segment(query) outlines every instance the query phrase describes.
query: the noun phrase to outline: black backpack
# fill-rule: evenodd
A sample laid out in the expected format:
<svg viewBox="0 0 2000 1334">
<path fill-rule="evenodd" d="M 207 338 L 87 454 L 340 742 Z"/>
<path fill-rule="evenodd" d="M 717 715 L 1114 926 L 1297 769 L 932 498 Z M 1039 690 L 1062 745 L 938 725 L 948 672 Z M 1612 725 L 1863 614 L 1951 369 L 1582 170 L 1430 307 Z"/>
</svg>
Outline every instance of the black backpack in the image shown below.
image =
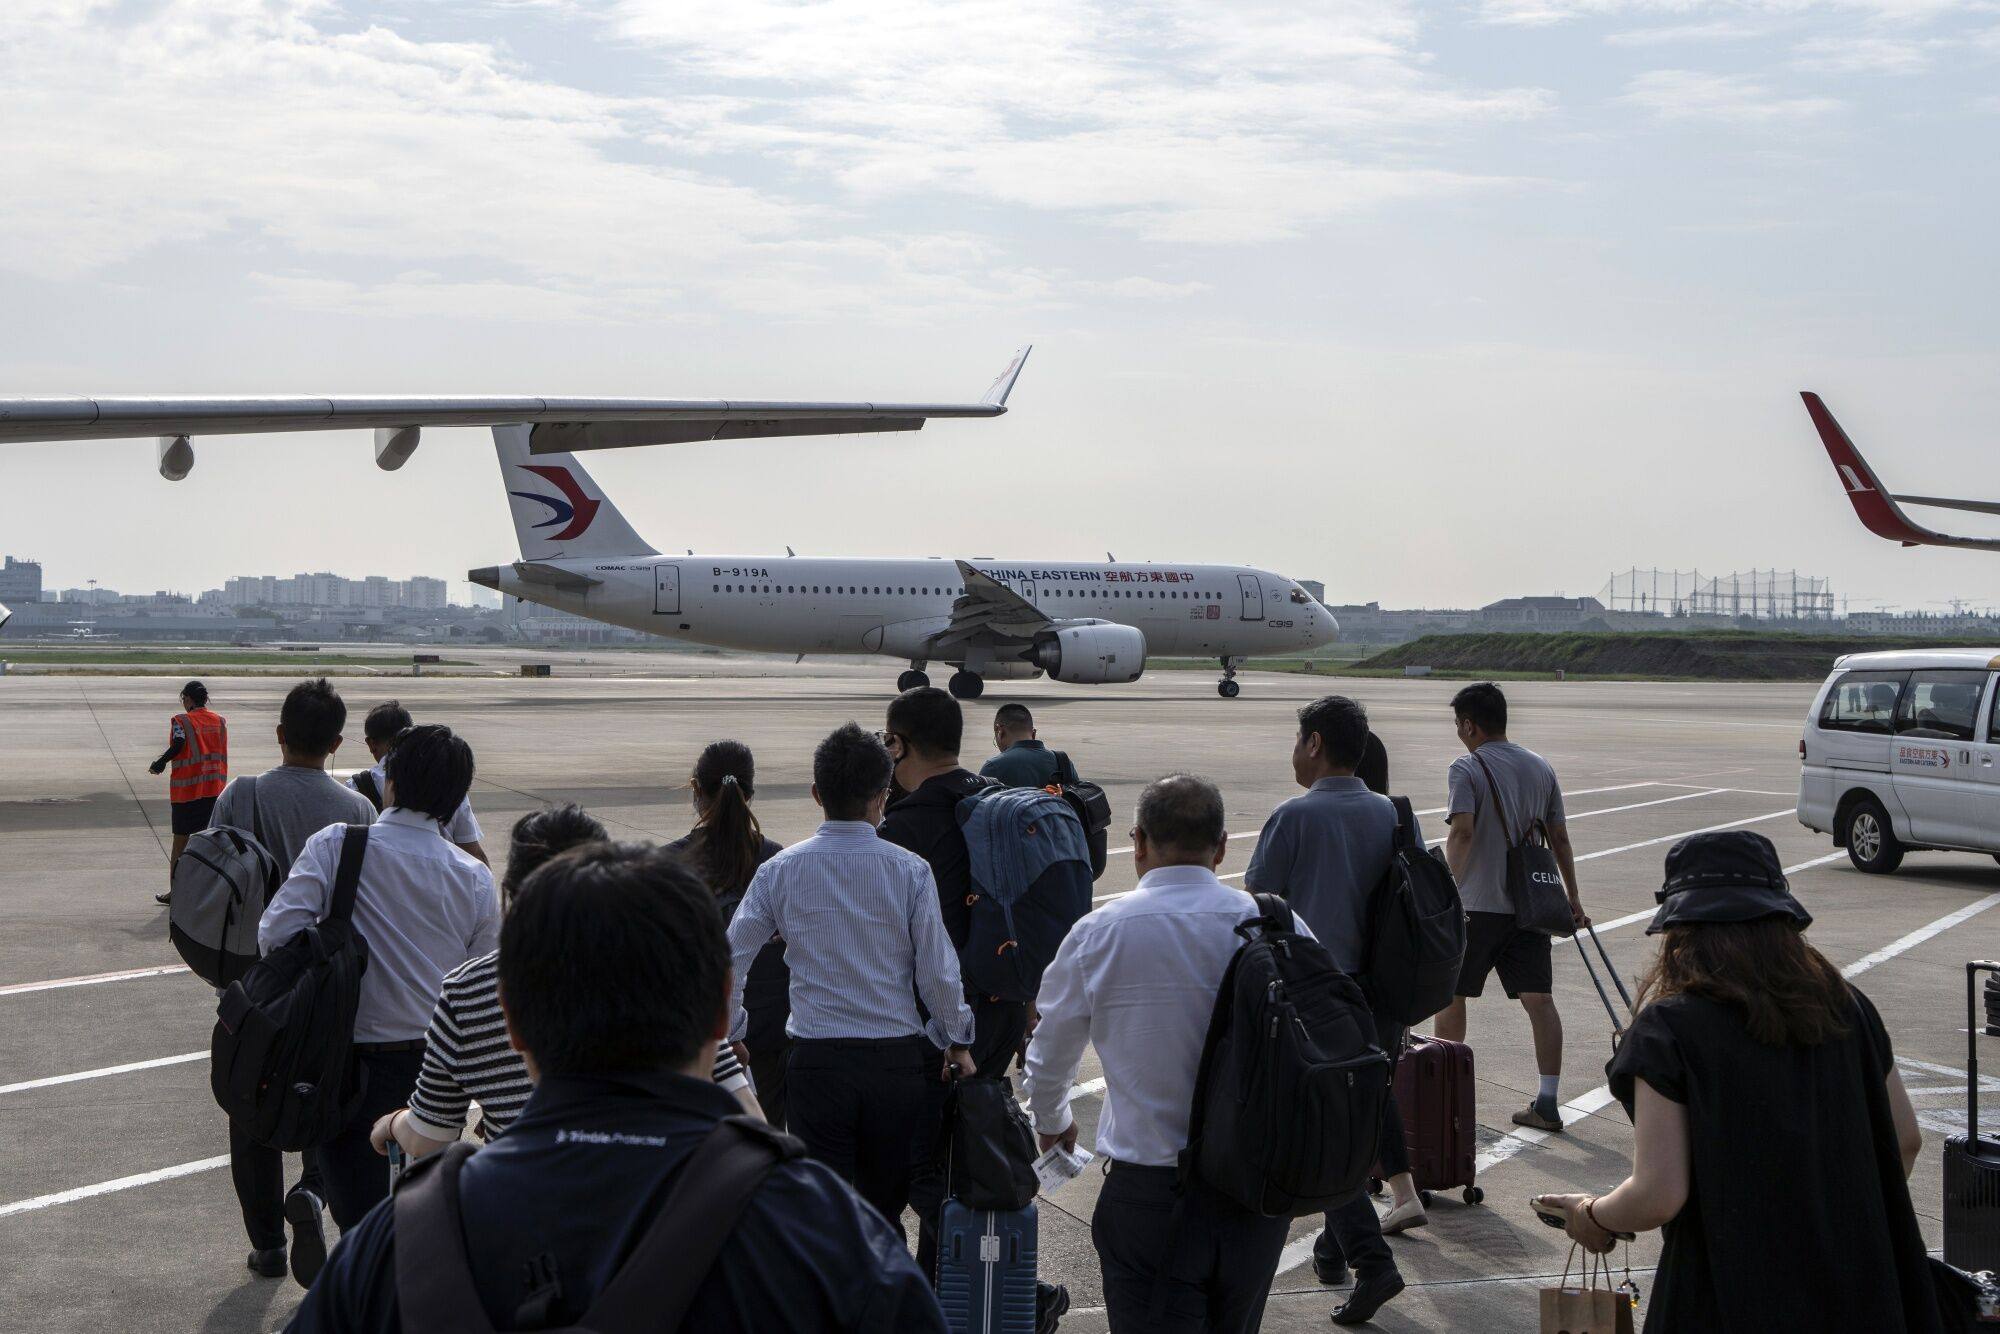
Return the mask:
<svg viewBox="0 0 2000 1334">
<path fill-rule="evenodd" d="M 1362 982 L 1375 1014 L 1405 1027 L 1421 1022 L 1450 1004 L 1466 950 L 1466 917 L 1453 875 L 1440 855 L 1423 847 L 1408 798 L 1391 798 L 1399 814 L 1390 864 L 1374 893 L 1369 912 L 1369 938 Z"/>
<path fill-rule="evenodd" d="M 378 786 L 372 769 L 363 769 L 354 775 L 352 782 L 353 787 L 371 802 L 378 814 L 384 809 L 384 797 Z"/>
<path fill-rule="evenodd" d="M 1197 1073 L 1187 1146 L 1179 1157 L 1180 1188 L 1200 1182 L 1257 1215 L 1298 1218 L 1349 1202 L 1364 1187 L 1376 1154 L 1390 1066 L 1376 1042 L 1374 1020 L 1358 983 L 1338 969 L 1320 942 L 1295 932 L 1291 909 L 1275 895 L 1257 894 L 1260 915 L 1234 927 L 1245 940 L 1228 965 L 1217 996 Z"/>
<path fill-rule="evenodd" d="M 1077 819 L 1067 800 L 1042 789 L 995 787 L 979 789 L 959 802 L 955 814 L 962 830 L 983 806 L 994 819 L 996 839 L 1017 846 L 1036 839 L 1056 853 L 1029 884 L 989 883 L 980 877 L 981 858 L 967 846 L 973 893 L 969 896 L 967 936 L 960 953 L 962 980 L 967 990 L 1009 1001 L 1033 1002 L 1044 972 L 1074 923 L 1090 911 L 1093 881 Z M 993 858 L 995 865 L 1012 866 L 1013 856 Z"/>
<path fill-rule="evenodd" d="M 365 1091 L 365 1072 L 350 1059 L 361 978 L 368 964 L 368 945 L 350 923 L 368 835 L 367 825 L 346 827 L 327 918 L 304 929 L 260 959 L 222 993 L 212 1040 L 211 1085 L 218 1104 L 255 1142 L 294 1152 L 326 1142 L 350 1120 Z"/>
<path fill-rule="evenodd" d="M 773 1169 L 806 1153 L 802 1142 L 750 1117 L 736 1116 L 722 1119 L 686 1159 L 658 1212 L 572 1331 L 614 1334 L 677 1330 L 752 1198 Z M 433 1334 L 493 1334 L 494 1327 L 475 1284 L 467 1254 L 458 1187 L 459 1172 L 476 1147 L 459 1141 L 413 1165 L 393 1195 L 396 1293 L 403 1328 Z M 509 1328 L 547 1329 L 547 1291 L 537 1294 L 507 1322 Z M 532 1309 L 539 1298 L 543 1315 Z"/>
<path fill-rule="evenodd" d="M 1054 753 L 1057 766 L 1053 788 L 1074 810 L 1085 831 L 1093 881 L 1102 877 L 1108 865 L 1108 831 L 1112 818 L 1112 808 L 1108 796 L 1100 785 L 1082 779 L 1067 753 L 1058 751 Z"/>
<path fill-rule="evenodd" d="M 946 1092 L 945 1133 L 940 1136 L 935 1156 L 946 1178 L 946 1196 L 973 1210 L 1011 1212 L 1026 1208 L 1038 1193 L 1039 1183 L 1033 1166 L 1038 1154 L 1036 1138 L 1009 1079 L 972 1076 L 954 1079 Z"/>
</svg>

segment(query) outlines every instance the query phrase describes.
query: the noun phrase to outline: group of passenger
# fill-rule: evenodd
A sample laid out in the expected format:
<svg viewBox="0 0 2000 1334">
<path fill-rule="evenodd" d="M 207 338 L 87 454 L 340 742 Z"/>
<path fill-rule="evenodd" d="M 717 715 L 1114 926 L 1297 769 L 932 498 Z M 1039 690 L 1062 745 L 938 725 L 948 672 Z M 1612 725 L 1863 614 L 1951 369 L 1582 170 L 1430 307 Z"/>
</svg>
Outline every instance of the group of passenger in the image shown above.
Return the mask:
<svg viewBox="0 0 2000 1334">
<path fill-rule="evenodd" d="M 293 1329 L 394 1331 L 436 1264 L 398 1264 L 399 1248 L 435 1257 L 440 1241 L 398 1239 L 386 1152 L 424 1159 L 469 1134 L 488 1145 L 454 1168 L 472 1291 L 496 1330 L 578 1325 L 659 1217 L 719 1122 L 747 1112 L 792 1135 L 690 1294 L 683 1328 L 710 1330 L 944 1330 L 936 1298 L 939 1147 L 950 1080 L 1025 1068 L 1023 1095 L 1042 1149 L 1078 1144 L 1077 1081 L 1087 1046 L 1104 1071 L 1093 1145 L 1107 1172 L 1090 1224 L 1112 1330 L 1252 1331 L 1259 1326 L 1291 1220 L 1253 1215 L 1179 1173 L 1204 1035 L 1253 899 L 1218 876 L 1229 842 L 1222 794 L 1208 779 L 1177 772 L 1144 785 L 1129 836 L 1138 885 L 1084 915 L 1056 950 L 1032 1005 L 976 994 L 960 977 L 973 875 L 958 804 L 986 786 L 1078 782 L 1075 764 L 1041 742 L 1025 706 L 1004 704 L 992 723 L 998 753 L 976 773 L 960 763 L 965 721 L 957 699 L 926 686 L 895 697 L 878 732 L 845 723 L 815 748 L 811 794 L 824 819 L 807 839 L 782 849 L 757 821 L 755 758 L 734 740 L 706 746 L 687 780 L 694 828 L 659 848 L 618 842 L 574 804 L 533 811 L 516 821 L 497 888 L 468 801 L 475 759 L 465 740 L 390 701 L 370 711 L 364 733 L 377 764 L 346 785 L 327 772 L 347 719 L 331 684 L 314 679 L 287 695 L 276 732 L 282 764 L 258 778 L 251 812 L 237 783 L 210 795 L 208 820 L 261 831 L 289 873 L 265 910 L 258 937 L 267 951 L 326 914 L 345 825 L 372 824 L 352 919 L 370 951 L 353 1032 L 368 1090 L 350 1121 L 304 1159 L 301 1181 L 282 1191 L 282 1156 L 231 1125 L 231 1168 L 258 1274 L 293 1273 L 309 1290 Z M 1546 1196 L 1580 1244 L 1603 1251 L 1617 1234 L 1665 1226 L 1668 1239 L 1647 1328 L 1759 1327 L 1838 1326 L 1857 1310 L 1875 1313 L 1869 1329 L 1937 1329 L 1921 1239 L 1903 1182 L 1920 1141 L 1876 1011 L 1801 936 L 1811 917 L 1791 896 L 1768 840 L 1733 830 L 1690 837 L 1671 851 L 1653 932 L 1665 935 L 1611 1077 L 1637 1127 L 1633 1178 L 1604 1196 Z M 1466 1005 L 1493 971 L 1530 1018 L 1541 1082 L 1517 1124 L 1563 1130 L 1550 938 L 1515 926 L 1504 864 L 1527 819 L 1548 829 L 1578 926 L 1587 924 L 1554 770 L 1508 738 L 1505 696 L 1484 683 L 1458 692 L 1444 851 L 1468 912 L 1468 949 L 1453 1004 L 1433 1019 L 1438 1036 L 1462 1039 Z M 1290 763 L 1301 793 L 1270 813 L 1247 866 L 1245 888 L 1281 896 L 1343 971 L 1365 971 L 1370 905 L 1393 856 L 1400 816 L 1388 797 L 1388 756 L 1358 701 L 1331 695 L 1300 710 Z M 1364 1324 L 1405 1288 L 1387 1238 L 1427 1222 L 1390 1097 L 1377 1150 L 1391 1196 L 1383 1213 L 1363 1194 L 1328 1212 L 1312 1258 L 1323 1285 L 1353 1284 L 1333 1323 Z M 179 756 L 206 757 L 220 726 L 189 682 Z M 1070 1304 L 1065 1288 L 1038 1284 L 1037 1328 L 1052 1332 Z M 1770 1284 L 1780 1248 L 1812 1264 L 1812 1284 Z M 1375 1038 L 1394 1061 L 1404 1027 L 1378 1016 Z M 343 1238 L 329 1259 L 321 1215 L 330 1210 Z M 900 1219 L 917 1214 L 915 1259 Z"/>
</svg>

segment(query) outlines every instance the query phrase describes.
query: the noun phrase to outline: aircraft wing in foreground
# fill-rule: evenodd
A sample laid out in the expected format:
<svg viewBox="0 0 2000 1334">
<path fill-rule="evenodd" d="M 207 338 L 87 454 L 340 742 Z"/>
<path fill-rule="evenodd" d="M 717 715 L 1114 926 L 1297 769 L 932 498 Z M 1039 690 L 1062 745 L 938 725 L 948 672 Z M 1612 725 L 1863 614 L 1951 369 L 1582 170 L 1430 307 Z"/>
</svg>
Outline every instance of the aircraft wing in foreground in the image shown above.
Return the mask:
<svg viewBox="0 0 2000 1334">
<path fill-rule="evenodd" d="M 1006 402 L 1030 349 L 1024 346 L 979 401 L 932 403 L 812 402 L 515 396 L 113 397 L 0 397 L 0 442 L 63 441 L 156 436 L 159 443 L 159 470 L 168 480 L 181 480 L 193 467 L 192 437 L 203 435 L 373 428 L 378 466 L 398 469 L 417 449 L 423 427 L 529 425 L 531 453 L 546 454 L 700 441 L 916 430 L 929 418 L 991 418 L 1006 413 Z"/>
<path fill-rule="evenodd" d="M 1942 533 L 1914 522 L 1901 507 L 1905 504 L 2000 515 L 2000 503 L 1889 493 L 1816 392 L 1804 391 L 1801 396 L 1860 522 L 1876 535 L 1910 546 L 1926 545 L 2000 551 L 2000 538 L 1965 537 Z"/>
</svg>

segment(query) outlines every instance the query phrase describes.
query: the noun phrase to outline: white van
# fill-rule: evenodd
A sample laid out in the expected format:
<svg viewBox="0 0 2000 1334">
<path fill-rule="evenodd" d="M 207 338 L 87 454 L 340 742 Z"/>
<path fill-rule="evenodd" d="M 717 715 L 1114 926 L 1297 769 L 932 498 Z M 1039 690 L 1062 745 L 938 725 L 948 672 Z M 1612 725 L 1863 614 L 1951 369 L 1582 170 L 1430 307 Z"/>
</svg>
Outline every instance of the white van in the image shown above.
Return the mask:
<svg viewBox="0 0 2000 1334">
<path fill-rule="evenodd" d="M 1985 649 L 1932 649 L 1851 654 L 1840 658 L 1816 697 L 1800 743 L 1801 771 L 1798 818 L 1808 828 L 1831 835 L 1859 870 L 1881 875 L 1894 871 L 1907 851 L 1948 849 L 2000 855 L 2000 691 L 2000 651 Z"/>
</svg>

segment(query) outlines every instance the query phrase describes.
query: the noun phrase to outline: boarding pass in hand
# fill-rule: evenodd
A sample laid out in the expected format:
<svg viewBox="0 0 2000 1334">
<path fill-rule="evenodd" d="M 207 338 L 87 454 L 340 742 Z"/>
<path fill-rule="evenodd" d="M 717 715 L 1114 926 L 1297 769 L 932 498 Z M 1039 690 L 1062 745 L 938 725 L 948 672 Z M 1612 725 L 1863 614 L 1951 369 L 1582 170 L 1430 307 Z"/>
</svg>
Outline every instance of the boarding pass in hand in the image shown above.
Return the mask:
<svg viewBox="0 0 2000 1334">
<path fill-rule="evenodd" d="M 1034 1161 L 1033 1167 L 1043 1193 L 1051 1193 L 1080 1174 L 1095 1156 L 1091 1151 L 1080 1146 L 1073 1150 L 1065 1150 L 1061 1144 L 1055 1144 Z"/>
</svg>

